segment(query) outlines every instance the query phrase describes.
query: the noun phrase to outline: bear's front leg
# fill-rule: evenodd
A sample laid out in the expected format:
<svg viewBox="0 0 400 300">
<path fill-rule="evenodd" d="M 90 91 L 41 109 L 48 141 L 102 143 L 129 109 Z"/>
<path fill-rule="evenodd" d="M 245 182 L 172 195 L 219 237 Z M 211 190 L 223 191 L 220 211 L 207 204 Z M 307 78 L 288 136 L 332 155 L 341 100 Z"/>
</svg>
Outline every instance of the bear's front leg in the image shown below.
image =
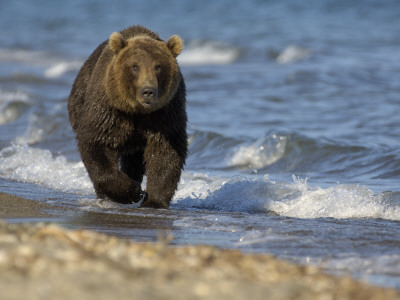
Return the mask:
<svg viewBox="0 0 400 300">
<path fill-rule="evenodd" d="M 144 194 L 139 183 L 133 180 L 125 173 L 119 170 L 119 153 L 116 151 L 98 144 L 85 144 L 79 143 L 82 160 L 94 185 L 97 196 L 100 198 L 108 197 L 110 200 L 125 204 L 128 204 L 134 202 L 138 202 L 143 198 Z"/>
<path fill-rule="evenodd" d="M 147 185 L 146 190 L 148 198 L 142 203 L 141 207 L 162 208 L 168 208 L 172 198 L 177 188 L 180 178 L 185 159 L 185 157 L 179 154 L 177 150 L 163 137 L 159 135 L 157 135 L 149 140 L 144 155 L 147 179 Z M 186 145 L 181 146 L 186 150 Z"/>
</svg>

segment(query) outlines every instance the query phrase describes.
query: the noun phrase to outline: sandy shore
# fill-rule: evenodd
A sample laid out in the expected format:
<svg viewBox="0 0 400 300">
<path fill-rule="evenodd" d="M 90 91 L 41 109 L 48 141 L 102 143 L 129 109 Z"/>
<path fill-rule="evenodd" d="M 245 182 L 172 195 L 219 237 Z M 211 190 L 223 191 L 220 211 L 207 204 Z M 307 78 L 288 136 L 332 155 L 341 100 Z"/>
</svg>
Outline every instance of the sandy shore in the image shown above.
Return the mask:
<svg viewBox="0 0 400 300">
<path fill-rule="evenodd" d="M 337 299 L 400 299 L 400 293 L 394 289 L 386 289 L 357 282 L 347 277 L 336 277 L 324 274 L 314 267 L 303 267 L 282 261 L 267 255 L 247 255 L 238 251 L 224 250 L 206 246 L 170 247 L 167 239 L 154 243 L 142 244 L 86 230 L 66 230 L 54 224 L 35 223 L 11 224 L 0 220 L 0 299 L 241 299 Z M 5 217 L 5 212 L 14 213 L 13 218 L 17 217 L 21 211 L 18 206 L 13 208 L 10 202 L 25 203 L 29 212 L 30 201 L 0 193 L 0 216 Z M 49 215 L 38 209 L 36 217 Z M 49 209 L 44 205 L 43 210 Z"/>
</svg>

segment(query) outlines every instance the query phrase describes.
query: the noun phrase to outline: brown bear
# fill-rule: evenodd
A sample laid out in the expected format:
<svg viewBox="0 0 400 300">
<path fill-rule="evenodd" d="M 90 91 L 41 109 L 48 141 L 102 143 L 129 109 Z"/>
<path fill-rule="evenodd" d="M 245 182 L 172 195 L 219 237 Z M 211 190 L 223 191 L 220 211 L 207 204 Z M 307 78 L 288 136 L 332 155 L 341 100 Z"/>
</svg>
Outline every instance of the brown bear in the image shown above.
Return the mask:
<svg viewBox="0 0 400 300">
<path fill-rule="evenodd" d="M 154 32 L 141 26 L 132 26 L 118 33 L 114 33 L 94 51 L 81 68 L 73 85 L 68 101 L 69 119 L 76 134 L 78 147 L 84 164 L 93 183 L 98 198 L 107 198 L 120 203 L 138 202 L 143 199 L 141 207 L 168 208 L 177 187 L 187 154 L 187 124 L 185 83 L 176 59 L 184 47 L 180 36 L 172 35 L 166 43 Z M 145 173 L 147 177 L 146 192 L 142 191 L 141 184 Z"/>
</svg>

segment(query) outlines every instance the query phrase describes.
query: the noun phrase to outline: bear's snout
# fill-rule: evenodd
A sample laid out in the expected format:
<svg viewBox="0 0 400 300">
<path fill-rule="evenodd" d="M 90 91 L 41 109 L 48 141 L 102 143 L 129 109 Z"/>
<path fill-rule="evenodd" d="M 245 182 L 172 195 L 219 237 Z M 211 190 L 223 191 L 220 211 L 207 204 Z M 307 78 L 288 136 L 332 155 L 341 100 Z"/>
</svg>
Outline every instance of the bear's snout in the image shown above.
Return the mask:
<svg viewBox="0 0 400 300">
<path fill-rule="evenodd" d="M 144 103 L 147 104 L 151 104 L 157 102 L 158 98 L 158 93 L 157 88 L 153 87 L 143 87 L 140 92 L 142 98 Z"/>
</svg>

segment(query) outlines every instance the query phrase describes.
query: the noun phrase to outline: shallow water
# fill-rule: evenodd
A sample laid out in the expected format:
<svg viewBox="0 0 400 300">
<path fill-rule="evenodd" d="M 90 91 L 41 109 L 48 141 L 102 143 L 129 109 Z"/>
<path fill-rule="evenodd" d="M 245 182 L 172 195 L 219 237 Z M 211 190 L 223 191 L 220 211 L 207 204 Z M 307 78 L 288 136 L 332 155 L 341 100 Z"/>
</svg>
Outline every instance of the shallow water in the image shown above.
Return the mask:
<svg viewBox="0 0 400 300">
<path fill-rule="evenodd" d="M 268 253 L 297 262 L 317 265 L 334 274 L 348 274 L 379 285 L 400 287 L 400 140 L 399 132 L 400 72 L 399 29 L 400 5 L 395 1 L 316 1 L 301 3 L 263 1 L 193 3 L 188 1 L 143 2 L 70 1 L 58 4 L 44 0 L 40 5 L 25 1 L 9 1 L 0 5 L 0 24 L 7 29 L 0 39 L 0 190 L 40 202 L 54 204 L 58 217 L 51 219 L 71 228 L 88 228 L 142 241 L 153 241 L 161 234 L 172 234 L 176 245 L 199 243 L 238 249 L 248 252 Z M 182 179 L 170 210 L 137 209 L 134 205 L 125 206 L 95 199 L 93 188 L 77 152 L 73 133 L 68 122 L 66 102 L 73 81 L 81 65 L 95 47 L 113 32 L 133 24 L 142 24 L 156 31 L 165 39 L 176 33 L 182 36 L 186 46 L 179 59 L 188 89 L 189 134 L 190 152 Z M 13 223 L 32 219 L 12 219 Z"/>
</svg>

